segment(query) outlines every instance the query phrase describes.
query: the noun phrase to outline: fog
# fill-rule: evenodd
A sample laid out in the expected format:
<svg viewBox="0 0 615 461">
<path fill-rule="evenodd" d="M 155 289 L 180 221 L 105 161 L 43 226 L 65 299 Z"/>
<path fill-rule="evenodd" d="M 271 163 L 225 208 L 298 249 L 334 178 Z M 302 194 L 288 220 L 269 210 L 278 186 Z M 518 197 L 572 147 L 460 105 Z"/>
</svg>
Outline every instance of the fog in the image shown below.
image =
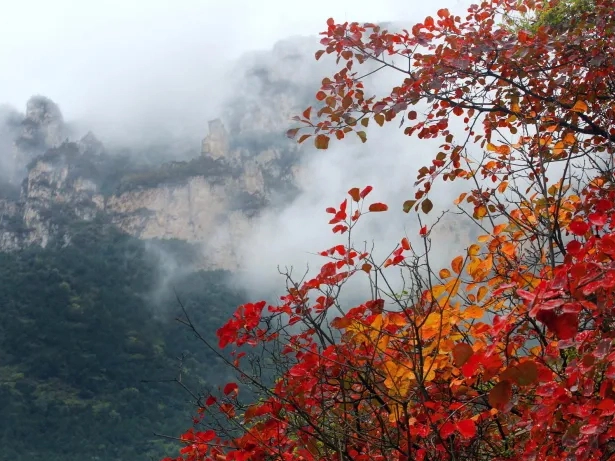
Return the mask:
<svg viewBox="0 0 615 461">
<path fill-rule="evenodd" d="M 175 3 L 168 0 L 79 2 L 75 0 L 29 1 L 5 4 L 0 22 L 0 61 L 4 70 L 0 75 L 0 101 L 20 109 L 32 94 L 43 94 L 60 104 L 65 120 L 84 131 L 91 129 L 108 146 L 153 144 L 172 138 L 197 143 L 206 133 L 207 121 L 228 112 L 228 101 L 259 103 L 249 86 L 237 87 L 245 58 L 260 49 L 265 56 L 277 42 L 296 35 L 315 36 L 324 29 L 328 16 L 340 21 L 392 21 L 409 26 L 445 6 L 461 14 L 470 2 L 466 0 L 440 0 L 436 5 L 398 0 L 328 2 L 323 0 L 294 3 L 275 1 L 235 1 L 183 0 Z M 417 170 L 435 156 L 438 143 L 406 138 L 395 121 L 382 128 L 370 127 L 366 145 L 355 139 L 332 143 L 326 153 L 304 148 L 298 180 L 300 195 L 290 203 L 282 197 L 276 207 L 266 210 L 238 249 L 242 269 L 235 280 L 255 296 L 268 296 L 283 289 L 284 281 L 278 274 L 278 266 L 293 266 L 300 275 L 308 263 L 313 270 L 323 261 L 312 254 L 345 240 L 331 233 L 325 208 L 338 205 L 351 187 L 375 186 L 370 198 L 390 204 L 389 212 L 367 217 L 352 240 L 376 245 L 377 254 L 383 258 L 404 235 L 417 242 L 419 226 L 416 215 L 401 212 L 403 201 L 412 197 Z M 326 63 L 313 63 L 309 70 L 289 67 L 287 77 L 308 84 L 313 77 L 315 84 L 332 70 Z M 447 184 L 432 195 L 436 208 L 426 223 L 430 224 L 458 193 L 458 186 Z M 454 248 L 449 236 L 446 243 L 436 242 L 434 255 L 436 263 L 450 261 Z M 394 75 L 377 74 L 372 80 L 374 90 L 385 91 L 399 79 Z"/>
</svg>

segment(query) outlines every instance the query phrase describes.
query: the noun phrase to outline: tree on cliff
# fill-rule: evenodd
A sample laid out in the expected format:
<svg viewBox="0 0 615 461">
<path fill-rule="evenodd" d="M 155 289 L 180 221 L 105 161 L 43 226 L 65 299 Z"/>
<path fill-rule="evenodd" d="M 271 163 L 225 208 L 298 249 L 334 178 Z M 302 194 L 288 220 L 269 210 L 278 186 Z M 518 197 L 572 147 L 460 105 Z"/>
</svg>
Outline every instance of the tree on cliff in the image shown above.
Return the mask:
<svg viewBox="0 0 615 461">
<path fill-rule="evenodd" d="M 334 234 L 341 234 L 340 242 L 320 254 L 327 259 L 318 273 L 300 282 L 288 278 L 288 292 L 275 307 L 262 302 L 240 306 L 233 318 L 218 331 L 219 346 L 242 348 L 228 364 L 236 368 L 242 381 L 260 395 L 258 402 L 243 403 L 238 385 L 230 382 L 218 395 L 203 395 L 194 428 L 182 435 L 181 460 L 561 460 L 606 460 L 615 457 L 615 182 L 613 162 L 615 147 L 615 10 L 611 1 L 595 0 L 562 19 L 547 17 L 559 3 L 533 0 L 494 0 L 471 6 L 464 17 L 443 9 L 403 32 L 390 32 L 375 24 L 337 23 L 330 18 L 317 55 L 334 54 L 342 66 L 339 72 L 323 81 L 314 106 L 296 118 L 308 128 L 289 131 L 301 141 L 312 138 L 317 148 L 326 149 L 332 137 L 342 139 L 354 133 L 365 143 L 369 124 L 382 125 L 397 119 L 408 136 L 441 139 L 440 150 L 418 172 L 416 194 L 404 201 L 403 212 L 429 213 L 434 208 L 429 196 L 453 181 L 467 181 L 466 190 L 454 202 L 460 212 L 470 215 L 483 234 L 445 268 L 434 267 L 429 260 L 430 229 L 425 225 L 414 239 L 402 238 L 382 262 L 352 242 L 354 228 L 375 212 L 384 219 L 391 211 L 384 203 L 367 203 L 371 187 L 351 188 L 342 204 L 327 209 Z M 385 97 L 372 97 L 359 69 L 365 61 L 379 62 L 382 69 L 399 73 L 399 83 Z M 340 297 L 349 279 L 363 277 L 369 284 L 364 303 L 357 306 L 341 305 Z M 397 293 L 388 281 L 401 272 L 406 288 Z M 277 376 L 272 384 L 263 378 L 264 367 Z M 258 346 L 258 354 L 245 355 L 245 346 Z M 454 129 L 454 119 L 461 121 L 462 129 Z"/>
</svg>

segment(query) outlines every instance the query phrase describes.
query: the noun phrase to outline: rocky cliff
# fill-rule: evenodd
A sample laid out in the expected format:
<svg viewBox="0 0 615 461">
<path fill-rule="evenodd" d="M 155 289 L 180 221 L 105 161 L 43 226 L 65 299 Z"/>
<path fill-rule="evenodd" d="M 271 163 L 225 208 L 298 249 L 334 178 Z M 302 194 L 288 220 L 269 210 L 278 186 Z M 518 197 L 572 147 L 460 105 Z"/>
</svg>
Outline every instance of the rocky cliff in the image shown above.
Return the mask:
<svg viewBox="0 0 615 461">
<path fill-rule="evenodd" d="M 126 155 L 106 151 L 102 143 L 91 133 L 81 136 L 65 123 L 61 111 L 53 101 L 41 96 L 30 98 L 24 114 L 0 109 L 0 157 L 5 175 L 0 178 L 0 251 L 14 251 L 29 245 L 69 245 L 74 224 L 84 221 L 100 220 L 101 225 L 112 225 L 141 239 L 180 239 L 197 244 L 205 256 L 206 267 L 232 269 L 237 267 L 233 247 L 250 229 L 252 220 L 276 195 L 286 198 L 293 194 L 299 146 L 284 136 L 293 116 L 310 103 L 324 69 L 314 61 L 315 39 L 295 38 L 278 43 L 273 50 L 251 53 L 240 59 L 229 75 L 229 84 L 234 89 L 218 119 L 208 122 L 207 135 L 190 160 L 178 161 L 171 159 L 188 158 L 169 153 L 166 163 L 143 165 Z"/>
<path fill-rule="evenodd" d="M 102 144 L 90 132 L 78 142 L 62 141 L 58 138 L 43 138 L 46 150 L 43 154 L 25 155 L 22 144 L 15 143 L 12 154 L 31 159 L 26 168 L 26 174 L 17 197 L 7 192 L 0 199 L 0 251 L 14 251 L 29 245 L 70 244 L 72 226 L 77 222 L 99 219 L 102 225 L 113 225 L 131 235 L 144 239 L 178 239 L 197 244 L 204 256 L 204 266 L 208 268 L 233 269 L 237 266 L 233 247 L 250 229 L 252 219 L 268 202 L 274 193 L 292 188 L 294 163 L 290 160 L 297 149 L 291 142 L 270 146 L 233 145 L 232 136 L 219 119 L 209 122 L 209 133 L 203 141 L 201 155 L 189 161 L 166 163 L 157 167 L 139 167 L 130 164 L 130 160 L 106 152 Z M 61 126 L 61 115 L 58 110 L 56 120 L 49 120 L 48 126 Z"/>
</svg>

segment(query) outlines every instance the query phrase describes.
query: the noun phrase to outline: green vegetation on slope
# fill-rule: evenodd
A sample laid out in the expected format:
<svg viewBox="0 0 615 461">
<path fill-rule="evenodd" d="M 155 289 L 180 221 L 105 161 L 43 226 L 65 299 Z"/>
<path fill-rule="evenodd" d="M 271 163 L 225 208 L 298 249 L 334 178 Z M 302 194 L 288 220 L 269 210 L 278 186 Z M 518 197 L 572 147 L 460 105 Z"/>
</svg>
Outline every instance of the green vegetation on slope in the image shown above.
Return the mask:
<svg viewBox="0 0 615 461">
<path fill-rule="evenodd" d="M 158 459 L 177 448 L 173 442 L 152 435 L 156 433 L 177 435 L 193 411 L 189 396 L 176 383 L 160 381 L 176 378 L 178 371 L 179 357 L 183 357 L 182 381 L 194 389 L 215 385 L 227 378 L 228 370 L 202 347 L 185 327 L 173 320 L 179 313 L 173 287 L 193 315 L 202 332 L 213 337 L 215 330 L 241 301 L 240 296 L 228 290 L 223 283 L 224 274 L 219 272 L 191 273 L 178 280 L 168 280 L 161 265 L 179 248 L 186 252 L 185 244 L 174 242 L 175 249 L 168 245 L 161 251 L 147 250 L 142 242 L 119 233 L 112 228 L 96 222 L 75 227 L 70 246 L 43 249 L 31 248 L 14 254 L 0 254 L 0 451 L 0 459 L 15 461 L 130 461 Z"/>
</svg>

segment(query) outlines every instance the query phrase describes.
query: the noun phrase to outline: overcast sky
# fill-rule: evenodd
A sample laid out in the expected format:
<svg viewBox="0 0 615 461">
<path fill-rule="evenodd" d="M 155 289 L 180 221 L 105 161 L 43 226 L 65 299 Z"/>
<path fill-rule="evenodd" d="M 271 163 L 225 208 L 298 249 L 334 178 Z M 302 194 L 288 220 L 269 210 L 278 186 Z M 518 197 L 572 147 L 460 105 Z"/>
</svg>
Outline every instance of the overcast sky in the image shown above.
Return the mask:
<svg viewBox="0 0 615 461">
<path fill-rule="evenodd" d="M 409 27 L 445 6 L 460 14 L 470 0 L 437 0 L 433 2 L 409 0 L 307 0 L 296 2 L 277 0 L 33 0 L 5 1 L 0 12 L 0 103 L 8 103 L 22 111 L 31 94 L 44 94 L 59 104 L 67 120 L 87 123 L 105 143 L 113 136 L 138 142 L 165 131 L 206 134 L 207 120 L 219 116 L 219 102 L 230 89 L 224 79 L 224 70 L 245 51 L 270 49 L 277 41 L 293 35 L 316 35 L 324 29 L 328 16 L 340 21 L 384 21 L 407 22 Z M 332 144 L 329 151 L 310 155 L 304 162 L 299 184 L 303 194 L 283 210 L 274 210 L 265 214 L 245 242 L 242 251 L 249 275 L 248 282 L 259 288 L 280 288 L 277 264 L 301 266 L 306 262 L 307 254 L 333 246 L 335 239 L 326 223 L 325 207 L 339 203 L 351 186 L 375 186 L 374 199 L 388 201 L 394 209 L 385 220 L 375 221 L 368 234 L 383 237 L 385 250 L 406 234 L 418 235 L 417 219 L 401 213 L 401 203 L 411 196 L 417 169 L 435 155 L 436 146 L 403 136 L 397 126 L 388 126 L 382 129 L 370 129 L 370 141 L 365 145 L 345 142 Z M 449 204 L 456 192 L 450 189 L 439 198 Z M 447 246 L 442 254 L 448 258 L 452 249 Z"/>
<path fill-rule="evenodd" d="M 294 34 L 315 35 L 324 29 L 326 19 L 370 21 L 419 19 L 434 12 L 430 2 L 399 0 L 308 0 L 296 2 L 272 0 L 21 0 L 3 1 L 0 17 L 0 101 L 22 109 L 28 97 L 37 93 L 45 95 L 57 102 L 68 120 L 92 118 L 109 123 L 115 118 L 121 122 L 147 117 L 153 114 L 194 113 L 194 123 L 203 124 L 220 96 L 220 71 L 226 60 L 231 60 L 250 50 L 270 48 L 276 41 Z M 439 7 L 459 4 L 461 0 L 441 0 Z"/>
</svg>

